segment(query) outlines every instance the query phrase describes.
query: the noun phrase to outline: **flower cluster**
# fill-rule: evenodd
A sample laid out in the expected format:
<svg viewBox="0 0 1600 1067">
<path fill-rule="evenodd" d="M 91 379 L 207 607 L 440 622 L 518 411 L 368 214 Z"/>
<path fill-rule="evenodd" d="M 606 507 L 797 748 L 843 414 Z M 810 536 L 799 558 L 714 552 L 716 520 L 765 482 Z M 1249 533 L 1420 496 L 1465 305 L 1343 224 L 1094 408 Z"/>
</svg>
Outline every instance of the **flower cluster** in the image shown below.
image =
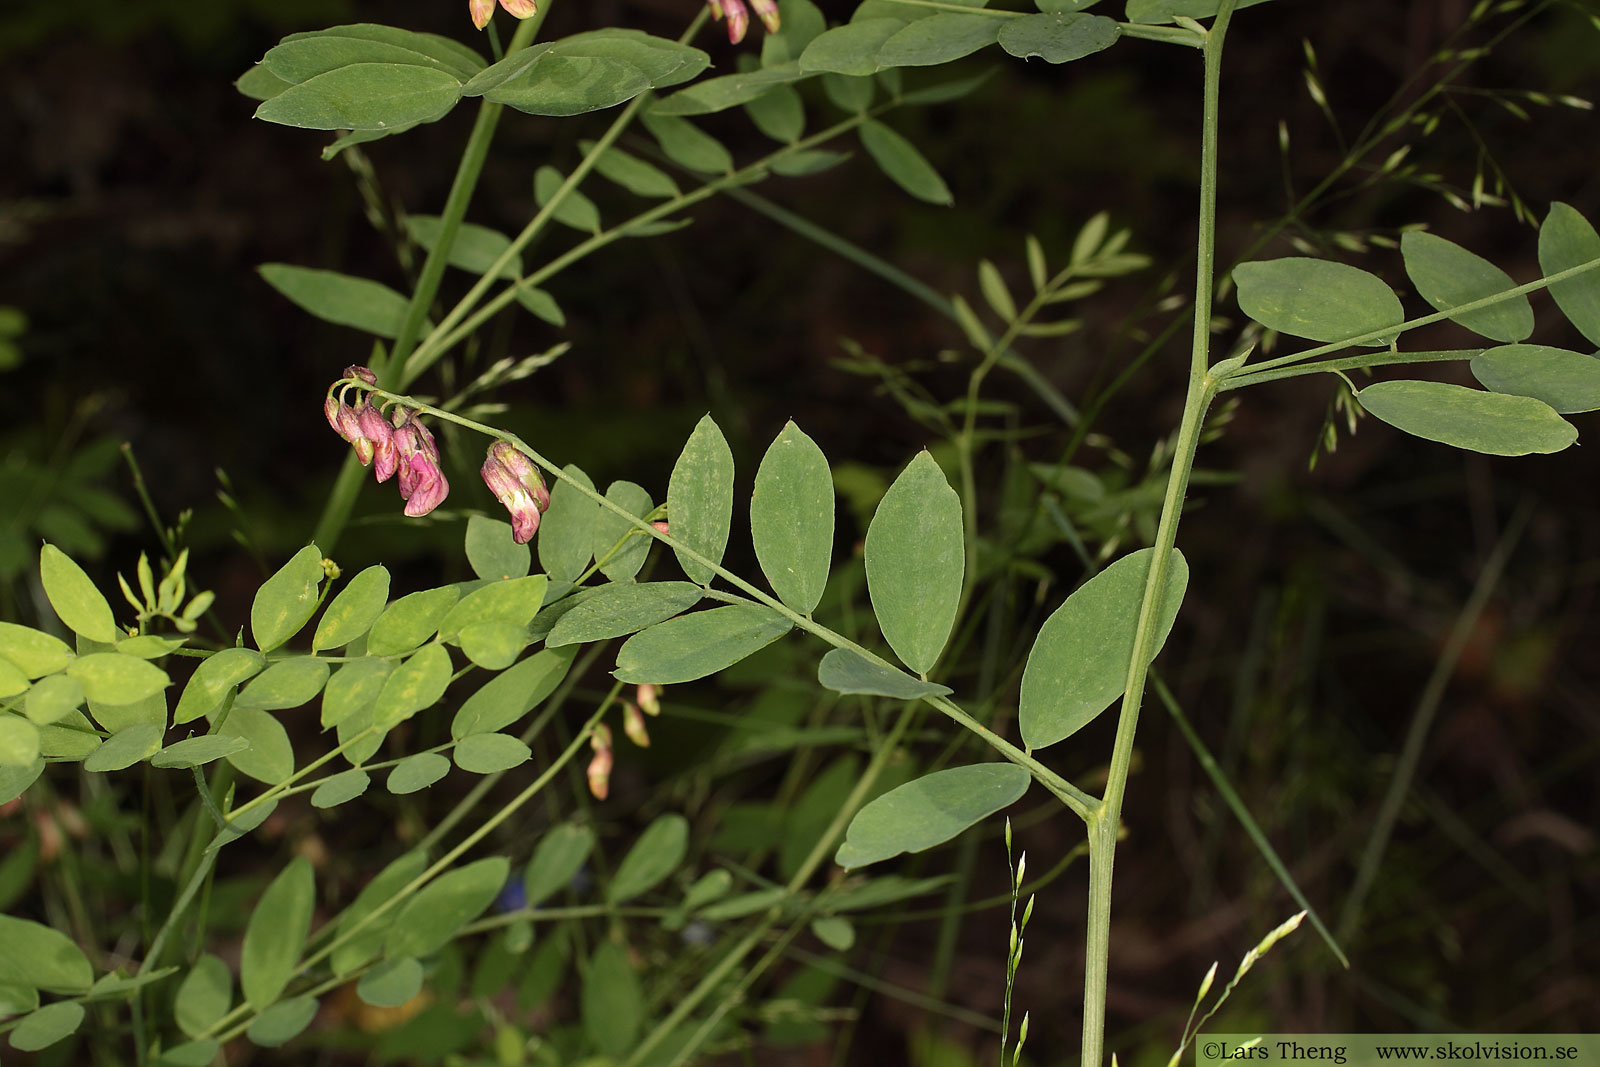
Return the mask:
<svg viewBox="0 0 1600 1067">
<path fill-rule="evenodd" d="M 482 30 L 487 26 L 492 16 L 496 0 L 469 0 L 469 13 L 476 28 Z M 525 19 L 537 13 L 537 6 L 534 0 L 499 0 L 500 6 L 518 19 Z"/>
<path fill-rule="evenodd" d="M 412 410 L 397 403 L 389 418 L 360 391 L 352 405 L 344 399 L 350 387 L 349 383 L 335 395 L 331 388 L 323 408 L 331 428 L 350 443 L 363 466 L 372 466 L 378 483 L 396 477 L 406 516 L 421 517 L 433 511 L 447 497 L 450 487 L 441 467 L 439 449 L 432 435 Z M 345 368 L 344 379 L 356 379 L 376 387 L 377 376 L 367 367 L 353 366 Z"/>
<path fill-rule="evenodd" d="M 420 517 L 432 512 L 447 497 L 450 487 L 441 467 L 439 449 L 433 436 L 412 409 L 394 401 L 392 413 L 387 417 L 363 390 L 357 389 L 353 404 L 345 399 L 357 381 L 376 387 L 378 377 L 367 367 L 350 366 L 325 398 L 324 413 L 331 427 L 351 445 L 363 466 L 373 466 L 378 483 L 396 478 L 407 516 Z M 514 541 L 527 544 L 534 537 L 551 497 L 537 465 L 511 441 L 499 440 L 490 446 L 480 472 L 486 485 L 511 515 Z"/>
<path fill-rule="evenodd" d="M 744 37 L 748 26 L 749 16 L 745 0 L 706 0 L 714 19 L 721 20 L 726 16 L 729 40 L 737 45 Z M 780 27 L 780 18 L 776 0 L 750 0 L 749 6 L 753 8 L 769 33 L 777 33 Z"/>
</svg>

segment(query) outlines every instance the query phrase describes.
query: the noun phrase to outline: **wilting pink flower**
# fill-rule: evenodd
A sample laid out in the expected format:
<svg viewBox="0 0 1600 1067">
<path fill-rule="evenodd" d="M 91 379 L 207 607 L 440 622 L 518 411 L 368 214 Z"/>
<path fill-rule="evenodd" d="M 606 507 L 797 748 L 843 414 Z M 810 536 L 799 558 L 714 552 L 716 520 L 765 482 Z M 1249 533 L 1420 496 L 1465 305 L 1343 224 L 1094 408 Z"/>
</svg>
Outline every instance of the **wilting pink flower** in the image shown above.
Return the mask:
<svg viewBox="0 0 1600 1067">
<path fill-rule="evenodd" d="M 490 20 L 494 7 L 494 0 L 469 0 L 469 11 L 475 27 L 480 30 L 484 29 Z M 534 0 L 499 0 L 500 6 L 518 19 L 525 19 L 536 13 L 537 6 Z"/>
<path fill-rule="evenodd" d="M 414 453 L 407 463 L 412 476 L 412 491 L 405 497 L 406 503 L 404 514 L 410 517 L 421 517 L 428 514 L 444 501 L 449 491 L 449 485 L 438 463 L 421 453 Z"/>
<path fill-rule="evenodd" d="M 640 747 L 649 747 L 650 739 L 642 712 L 635 704 L 623 700 L 623 725 L 626 736 L 636 745 Z"/>
<path fill-rule="evenodd" d="M 643 712 L 651 716 L 658 716 L 660 712 L 659 698 L 662 690 L 660 686 L 652 683 L 641 683 L 636 688 L 636 702 Z"/>
<path fill-rule="evenodd" d="M 614 764 L 611 730 L 605 724 L 599 723 L 591 730 L 591 747 L 594 753 L 587 770 L 588 784 L 592 795 L 599 800 L 605 800 L 609 790 L 609 777 Z"/>
<path fill-rule="evenodd" d="M 512 519 L 513 538 L 516 543 L 525 544 L 535 535 L 542 512 L 549 507 L 549 494 L 538 468 L 510 442 L 501 440 L 491 445 L 481 470 L 483 480 L 490 490 L 507 509 Z"/>
<path fill-rule="evenodd" d="M 398 464 L 398 484 L 401 496 L 406 502 L 404 513 L 412 518 L 428 514 L 442 502 L 448 494 L 449 486 L 441 468 L 438 448 L 430 432 L 407 409 L 399 408 L 396 414 L 396 424 L 390 436 Z"/>
<path fill-rule="evenodd" d="M 350 365 L 345 368 L 343 374 L 344 378 L 359 378 L 367 384 L 376 387 L 378 383 L 377 375 L 367 367 L 356 365 Z"/>
</svg>

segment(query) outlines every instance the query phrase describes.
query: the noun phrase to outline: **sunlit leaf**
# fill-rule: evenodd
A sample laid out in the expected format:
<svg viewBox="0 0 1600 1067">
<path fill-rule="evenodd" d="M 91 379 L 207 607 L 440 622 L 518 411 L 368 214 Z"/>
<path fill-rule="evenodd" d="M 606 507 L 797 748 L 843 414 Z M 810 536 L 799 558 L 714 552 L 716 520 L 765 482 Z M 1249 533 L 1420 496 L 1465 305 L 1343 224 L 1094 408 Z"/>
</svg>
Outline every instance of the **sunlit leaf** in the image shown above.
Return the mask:
<svg viewBox="0 0 1600 1067">
<path fill-rule="evenodd" d="M 241 953 L 240 984 L 245 1000 L 257 1011 L 261 1011 L 279 998 L 289 982 L 308 933 L 315 901 L 315 880 L 311 862 L 301 855 L 295 858 L 274 878 L 251 913 L 245 932 Z"/>
<path fill-rule="evenodd" d="M 329 677 L 330 667 L 326 661 L 308 656 L 295 656 L 274 662 L 247 684 L 241 691 L 234 706 L 270 710 L 296 708 L 314 699 L 322 690 Z"/>
<path fill-rule="evenodd" d="M 264 582 L 258 589 L 251 608 L 251 631 L 257 646 L 263 652 L 269 652 L 293 637 L 309 621 L 317 606 L 317 589 L 325 574 L 321 566 L 322 554 L 315 545 L 308 545 L 300 550 L 278 571 Z"/>
<path fill-rule="evenodd" d="M 40 554 L 40 579 L 46 595 L 57 615 L 68 628 L 90 640 L 110 644 L 122 636 L 116 625 L 110 605 L 77 563 L 52 544 L 47 543 L 42 546 Z"/>
<path fill-rule="evenodd" d="M 443 586 L 406 595 L 390 604 L 371 626 L 367 641 L 368 655 L 393 656 L 412 651 L 434 636 L 448 612 L 456 605 L 460 592 L 456 586 Z"/>
<path fill-rule="evenodd" d="M 215 731 L 217 735 L 239 737 L 249 741 L 249 747 L 228 754 L 226 758 L 240 772 L 268 784 L 275 784 L 293 775 L 295 764 L 293 746 L 282 723 L 268 711 L 235 706 Z"/>
<path fill-rule="evenodd" d="M 407 64 L 387 63 L 358 63 L 321 73 L 262 102 L 253 117 L 278 124 L 317 130 L 379 130 L 437 120 L 449 112 L 461 98 L 462 84 L 457 76 L 447 71 Z"/>
<path fill-rule="evenodd" d="M 154 723 L 142 723 L 129 727 L 114 734 L 84 760 L 83 769 L 92 772 L 102 772 L 122 770 L 155 754 L 161 748 L 163 725 Z"/>
</svg>

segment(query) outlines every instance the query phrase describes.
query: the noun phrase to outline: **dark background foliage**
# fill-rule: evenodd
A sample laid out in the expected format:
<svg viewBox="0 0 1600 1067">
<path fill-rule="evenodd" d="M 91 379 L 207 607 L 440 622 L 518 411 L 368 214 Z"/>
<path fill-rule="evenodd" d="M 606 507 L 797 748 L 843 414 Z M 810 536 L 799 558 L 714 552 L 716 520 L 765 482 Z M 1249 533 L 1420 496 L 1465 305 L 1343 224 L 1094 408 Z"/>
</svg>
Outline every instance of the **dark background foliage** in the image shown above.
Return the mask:
<svg viewBox="0 0 1600 1067">
<path fill-rule="evenodd" d="M 1418 697 L 1486 559 L 1521 505 L 1532 517 L 1448 687 L 1382 873 L 1342 970 L 1307 930 L 1243 996 L 1234 1020 L 1282 1031 L 1592 1031 L 1600 1027 L 1600 861 L 1595 763 L 1600 733 L 1593 592 L 1600 568 L 1593 448 L 1513 461 L 1473 456 L 1407 438 L 1369 420 L 1308 470 L 1334 392 L 1331 382 L 1310 378 L 1251 391 L 1200 466 L 1241 477 L 1197 492 L 1179 540 L 1195 571 L 1184 613 L 1161 670 L 1316 906 L 1336 918 Z M 360 335 L 301 315 L 253 273 L 266 260 L 340 269 L 406 288 L 411 270 L 367 220 L 368 208 L 438 211 L 472 110 L 364 149 L 380 184 L 363 189 L 347 161 L 320 162 L 321 136 L 256 122 L 230 82 L 284 33 L 367 19 L 468 38 L 464 2 L 168 2 L 121 5 L 20 4 L 0 16 L 0 301 L 27 313 L 21 363 L 0 377 L 0 441 L 7 466 L 50 467 L 99 437 L 132 444 L 164 519 L 193 508 L 191 573 L 219 592 L 218 611 L 236 625 L 260 577 L 307 537 L 344 453 L 317 411 L 324 384 L 369 351 Z M 964 383 L 959 332 L 902 293 L 729 201 L 712 200 L 683 232 L 615 248 L 553 281 L 568 328 L 508 314 L 469 361 L 571 341 L 571 353 L 496 397 L 512 405 L 501 421 L 558 460 L 662 490 L 679 442 L 707 409 L 729 434 L 745 486 L 765 443 L 794 416 L 831 456 L 891 472 L 929 436 L 867 380 L 836 366 L 844 337 L 893 365 L 916 365 L 941 399 Z M 1138 351 L 1120 322 L 1154 333 L 1174 315 L 1151 305 L 1190 286 L 1198 109 L 1198 58 L 1133 40 L 1066 68 L 1012 62 L 976 97 L 891 120 L 923 148 L 956 192 L 951 210 L 910 201 L 860 159 L 812 179 L 768 181 L 759 191 L 886 257 L 942 292 L 972 292 L 975 261 L 988 256 L 1020 283 L 1025 233 L 1059 255 L 1091 213 L 1105 209 L 1159 265 L 1092 298 L 1085 332 L 1027 353 L 1067 396 L 1086 404 Z M 1148 702 L 1117 877 L 1110 1000 L 1113 1048 L 1165 1049 L 1211 959 L 1231 963 L 1291 908 L 1156 703 Z M 1464 0 L 1371 0 L 1331 5 L 1283 0 L 1237 18 L 1225 64 L 1220 259 L 1231 263 L 1286 206 L 1285 177 L 1301 193 L 1342 159 L 1343 146 L 1305 88 L 1303 40 L 1313 44 L 1335 123 L 1346 138 L 1410 80 L 1438 74 L 1428 61 L 1469 11 Z M 1497 164 L 1536 219 L 1556 199 L 1600 220 L 1593 114 L 1556 105 L 1520 118 L 1492 95 L 1500 90 L 1594 93 L 1600 37 L 1577 6 L 1544 7 L 1466 77 L 1411 156 L 1456 191 Z M 1329 246 L 1331 232 L 1383 236 L 1416 221 L 1492 259 L 1520 280 L 1536 277 L 1534 230 L 1503 207 L 1460 212 L 1434 190 L 1395 182 L 1360 188 L 1359 171 L 1286 232 L 1405 286 L 1397 251 Z M 1050 1063 L 1074 1046 L 1083 906 L 1080 870 L 1041 896 L 1016 1001 L 1034 1012 L 1031 1052 Z M 337 555 L 348 570 L 377 560 L 433 578 L 458 576 L 461 514 L 492 503 L 458 455 L 451 512 L 435 523 L 401 523 L 392 495 L 368 488 Z M 509 113 L 468 219 L 514 233 L 530 212 L 532 171 L 547 161 L 567 169 L 603 119 L 562 123 Z M 1182 330 L 1109 401 L 1098 429 L 1137 459 L 1176 422 L 1186 347 Z M 991 1013 L 1003 988 L 1004 916 L 985 911 L 965 929 L 946 999 Z M 130 480 L 109 451 L 98 484 L 127 503 L 86 517 L 106 579 L 154 541 L 132 518 Z M 557 4 L 548 34 L 620 22 L 676 36 L 692 0 Z M 849 1063 L 900 1062 L 912 1009 L 871 1000 Z M 934 927 L 911 923 L 890 946 L 882 975 L 920 989 Z M 1076 843 L 1077 823 L 1061 818 L 1020 833 L 1036 871 Z M 1111 738 L 1103 722 L 1051 759 L 1088 785 Z M 7 578 L 6 617 L 33 620 L 42 602 L 19 567 Z M 765 149 L 733 112 L 709 125 L 747 155 Z M 1536 344 L 1577 342 L 1544 301 Z M 321 832 L 352 848 L 386 829 L 345 825 Z M 1048 417 L 1015 381 L 996 379 L 995 394 Z M 995 849 L 986 850 L 983 893 L 1005 881 Z M 1471 343 L 1448 325 L 1409 346 Z M 727 70 L 736 53 L 713 35 L 701 42 Z M 216 501 L 220 468 L 240 509 Z M 1258 255 L 1296 254 L 1281 236 Z M 1487 44 L 1506 17 L 1466 42 Z"/>
</svg>

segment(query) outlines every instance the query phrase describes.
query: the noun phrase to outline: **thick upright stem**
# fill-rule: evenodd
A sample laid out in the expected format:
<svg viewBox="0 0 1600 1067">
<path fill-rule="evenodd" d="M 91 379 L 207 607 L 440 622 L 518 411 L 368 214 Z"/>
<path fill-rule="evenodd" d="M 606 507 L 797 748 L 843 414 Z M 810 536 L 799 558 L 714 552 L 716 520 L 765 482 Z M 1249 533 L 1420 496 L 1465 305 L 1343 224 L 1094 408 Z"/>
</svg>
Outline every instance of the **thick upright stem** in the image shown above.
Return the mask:
<svg viewBox="0 0 1600 1067">
<path fill-rule="evenodd" d="M 1208 373 L 1215 234 L 1219 96 L 1222 47 L 1236 0 L 1223 0 L 1204 44 L 1204 88 L 1196 282 L 1192 347 L 1186 399 L 1137 625 L 1104 799 L 1087 824 L 1090 853 L 1090 891 L 1087 917 L 1082 1067 L 1100 1067 L 1104 1060 L 1105 1001 L 1109 955 L 1111 897 L 1116 840 L 1145 684 L 1155 647 L 1171 556 L 1205 415 L 1218 384 Z"/>
</svg>

